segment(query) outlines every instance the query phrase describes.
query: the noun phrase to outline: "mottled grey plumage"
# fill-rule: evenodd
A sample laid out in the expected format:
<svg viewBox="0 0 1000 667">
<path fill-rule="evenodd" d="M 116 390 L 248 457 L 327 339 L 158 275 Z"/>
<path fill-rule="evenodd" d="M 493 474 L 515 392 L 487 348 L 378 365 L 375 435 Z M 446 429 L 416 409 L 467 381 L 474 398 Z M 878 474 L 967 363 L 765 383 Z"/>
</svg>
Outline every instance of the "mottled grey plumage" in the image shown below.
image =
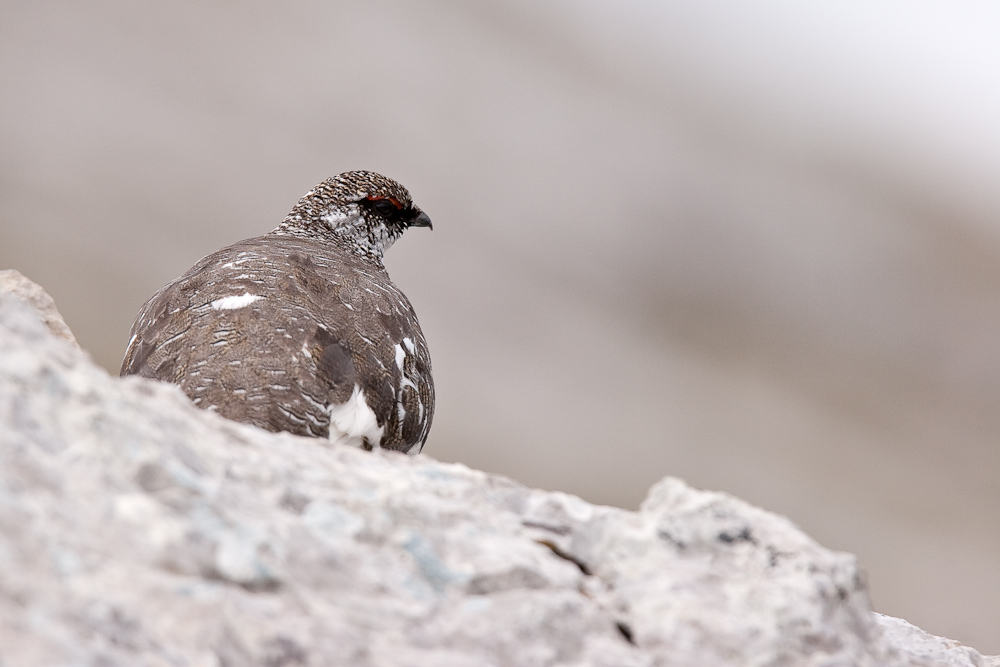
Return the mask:
<svg viewBox="0 0 1000 667">
<path fill-rule="evenodd" d="M 411 304 L 390 280 L 382 264 L 382 253 L 410 226 L 430 226 L 430 219 L 413 204 L 407 191 L 396 182 L 373 172 L 355 171 L 326 180 L 304 196 L 276 229 L 266 235 L 239 242 L 204 258 L 182 276 L 160 290 L 142 307 L 134 324 L 120 375 L 135 374 L 178 384 L 198 406 L 269 430 L 321 437 L 360 446 L 418 452 L 426 440 L 435 407 L 429 352 Z"/>
</svg>

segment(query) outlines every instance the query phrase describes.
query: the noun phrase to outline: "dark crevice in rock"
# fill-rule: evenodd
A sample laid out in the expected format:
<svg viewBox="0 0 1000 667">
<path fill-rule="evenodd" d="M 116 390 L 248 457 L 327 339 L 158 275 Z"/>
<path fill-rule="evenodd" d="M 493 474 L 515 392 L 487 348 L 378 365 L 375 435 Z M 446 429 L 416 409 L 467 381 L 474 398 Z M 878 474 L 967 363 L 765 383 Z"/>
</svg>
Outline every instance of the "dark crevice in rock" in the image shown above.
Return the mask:
<svg viewBox="0 0 1000 667">
<path fill-rule="evenodd" d="M 617 621 L 615 625 L 618 631 L 628 643 L 634 646 L 636 645 L 632 631 L 629 625 L 622 621 Z"/>
<path fill-rule="evenodd" d="M 571 533 L 571 527 L 564 525 L 553 525 L 531 520 L 523 520 L 522 525 L 529 528 L 535 528 L 547 531 L 559 535 L 565 535 Z"/>
<path fill-rule="evenodd" d="M 734 532 L 724 531 L 719 533 L 717 537 L 719 541 L 727 544 L 731 544 L 741 542 L 745 542 L 756 545 L 757 543 L 749 527 L 745 527 L 738 532 Z"/>
<path fill-rule="evenodd" d="M 564 551 L 559 546 L 552 542 L 547 540 L 535 540 L 540 544 L 547 547 L 557 556 L 572 563 L 578 567 L 583 574 L 590 576 L 592 573 L 589 567 L 580 560 Z"/>
</svg>

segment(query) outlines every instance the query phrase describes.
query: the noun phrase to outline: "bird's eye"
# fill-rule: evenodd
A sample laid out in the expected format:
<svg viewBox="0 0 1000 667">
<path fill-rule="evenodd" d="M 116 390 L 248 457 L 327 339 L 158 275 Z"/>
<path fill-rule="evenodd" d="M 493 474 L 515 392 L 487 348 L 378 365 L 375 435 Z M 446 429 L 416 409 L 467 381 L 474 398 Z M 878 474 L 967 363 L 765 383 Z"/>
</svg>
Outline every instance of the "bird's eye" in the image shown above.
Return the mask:
<svg viewBox="0 0 1000 667">
<path fill-rule="evenodd" d="M 391 198 L 380 198 L 376 199 L 370 199 L 369 201 L 372 207 L 381 214 L 386 217 L 390 217 L 399 212 L 400 208 L 398 204 L 394 202 Z"/>
</svg>

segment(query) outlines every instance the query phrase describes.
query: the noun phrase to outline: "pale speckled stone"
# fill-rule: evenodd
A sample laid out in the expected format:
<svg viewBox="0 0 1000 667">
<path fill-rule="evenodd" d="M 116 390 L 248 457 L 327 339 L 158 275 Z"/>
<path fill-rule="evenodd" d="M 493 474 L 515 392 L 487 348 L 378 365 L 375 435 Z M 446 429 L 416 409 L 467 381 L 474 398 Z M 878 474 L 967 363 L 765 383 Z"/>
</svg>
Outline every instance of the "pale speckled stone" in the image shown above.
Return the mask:
<svg viewBox="0 0 1000 667">
<path fill-rule="evenodd" d="M 700 492 L 670 477 L 654 486 L 639 513 L 592 505 L 563 493 L 531 490 L 507 479 L 421 456 L 356 450 L 239 425 L 193 407 L 176 387 L 135 378 L 110 378 L 75 347 L 53 336 L 38 314 L 21 300 L 0 294 L 0 665 L 281 666 L 289 665 L 443 666 L 865 665 L 996 665 L 977 653 L 870 611 L 864 577 L 852 556 L 825 550 L 785 519 L 721 493 Z"/>
<path fill-rule="evenodd" d="M 35 309 L 51 332 L 57 337 L 78 346 L 75 337 L 57 309 L 54 301 L 45 290 L 16 270 L 12 269 L 0 270 L 0 292 L 13 296 L 29 304 Z"/>
<path fill-rule="evenodd" d="M 875 613 L 875 619 L 882 632 L 884 640 L 888 645 L 895 647 L 898 653 L 905 657 L 906 663 L 909 667 L 1000 667 L 1000 656 L 982 656 L 979 652 L 956 641 L 932 635 L 901 619 Z"/>
</svg>

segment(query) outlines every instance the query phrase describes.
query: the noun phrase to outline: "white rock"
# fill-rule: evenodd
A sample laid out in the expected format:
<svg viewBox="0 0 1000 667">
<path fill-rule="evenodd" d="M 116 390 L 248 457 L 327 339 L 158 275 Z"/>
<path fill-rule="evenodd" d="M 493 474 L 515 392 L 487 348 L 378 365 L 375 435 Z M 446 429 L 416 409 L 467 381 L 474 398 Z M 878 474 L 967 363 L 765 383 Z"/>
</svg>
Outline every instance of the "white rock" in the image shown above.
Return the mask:
<svg viewBox="0 0 1000 667">
<path fill-rule="evenodd" d="M 958 667 L 972 666 L 981 667 L 1000 667 L 1000 656 L 983 656 L 973 649 L 952 640 L 928 634 L 919 628 L 901 619 L 875 613 L 876 622 L 882 630 L 884 641 L 905 658 L 905 662 L 912 667 L 937 667 L 941 666 Z"/>
<path fill-rule="evenodd" d="M 55 336 L 78 346 L 76 339 L 58 311 L 52 298 L 45 290 L 14 269 L 0 270 L 0 293 L 5 293 L 26 302 L 36 310 L 46 325 Z"/>
<path fill-rule="evenodd" d="M 566 494 L 530 490 L 507 479 L 418 456 L 365 451 L 243 426 L 193 407 L 176 387 L 135 378 L 116 379 L 95 367 L 79 349 L 52 335 L 40 315 L 21 300 L 0 294 L 0 664 L 7 665 L 445 666 L 864 665 L 997 665 L 996 660 L 870 611 L 863 574 L 852 556 L 825 550 L 786 520 L 721 493 L 700 492 L 673 478 L 656 484 L 639 512 L 594 506 Z"/>
</svg>

